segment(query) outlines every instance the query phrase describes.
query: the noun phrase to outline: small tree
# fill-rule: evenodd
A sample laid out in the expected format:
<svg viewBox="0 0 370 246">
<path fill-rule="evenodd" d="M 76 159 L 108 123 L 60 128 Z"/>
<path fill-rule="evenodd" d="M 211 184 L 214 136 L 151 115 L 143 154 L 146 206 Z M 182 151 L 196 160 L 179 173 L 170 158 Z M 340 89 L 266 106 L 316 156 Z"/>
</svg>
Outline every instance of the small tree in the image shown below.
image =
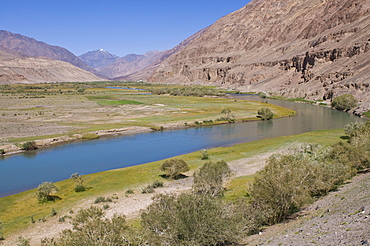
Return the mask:
<svg viewBox="0 0 370 246">
<path fill-rule="evenodd" d="M 336 109 L 342 111 L 348 111 L 352 109 L 357 106 L 357 101 L 353 95 L 351 94 L 344 94 L 333 99 L 331 103 L 331 106 Z"/>
<path fill-rule="evenodd" d="M 208 160 L 209 159 L 209 155 L 207 149 L 204 149 L 200 150 L 201 155 L 202 155 L 201 159 L 204 160 Z"/>
<path fill-rule="evenodd" d="M 230 176 L 231 172 L 229 167 L 225 161 L 219 161 L 215 163 L 211 162 L 205 163 L 200 169 L 200 170 L 194 173 L 194 183 L 192 188 L 194 193 L 199 194 L 209 195 L 214 197 L 215 196 L 222 196 L 224 191 L 223 182 L 226 177 Z"/>
<path fill-rule="evenodd" d="M 75 189 L 74 187 L 75 192 L 81 192 L 86 190 L 85 181 L 88 180 L 88 177 L 84 177 L 84 175 L 80 175 L 79 173 L 75 173 L 71 175 L 70 178 L 72 180 L 75 182 Z"/>
<path fill-rule="evenodd" d="M 189 170 L 189 168 L 187 164 L 184 160 L 180 159 L 169 159 L 171 160 L 167 160 L 161 165 L 160 170 L 165 172 L 165 175 L 170 179 L 176 179 L 180 177 L 182 172 L 190 171 Z"/>
<path fill-rule="evenodd" d="M 221 112 L 221 114 L 223 114 L 227 116 L 223 118 L 225 118 L 225 119 L 231 122 L 233 122 L 235 120 L 235 116 L 234 116 L 229 108 L 225 108 L 227 109 L 223 109 Z"/>
<path fill-rule="evenodd" d="M 51 182 L 44 182 L 38 186 L 36 196 L 37 194 L 37 198 L 40 203 L 48 201 L 54 200 L 54 198 L 55 197 L 51 196 L 51 193 L 58 191 L 58 188 Z"/>
<path fill-rule="evenodd" d="M 258 113 L 259 117 L 263 120 L 269 120 L 273 118 L 273 114 L 271 110 L 269 108 L 265 107 L 260 109 L 259 108 Z"/>
</svg>

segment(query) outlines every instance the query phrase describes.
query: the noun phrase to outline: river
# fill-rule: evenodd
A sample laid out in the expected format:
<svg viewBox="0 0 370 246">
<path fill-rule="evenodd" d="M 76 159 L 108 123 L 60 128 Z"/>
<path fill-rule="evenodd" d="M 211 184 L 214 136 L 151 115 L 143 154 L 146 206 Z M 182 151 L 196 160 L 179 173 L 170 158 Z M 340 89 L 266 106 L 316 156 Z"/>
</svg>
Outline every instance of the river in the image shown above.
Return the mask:
<svg viewBox="0 0 370 246">
<path fill-rule="evenodd" d="M 268 138 L 302 133 L 316 130 L 333 129 L 341 128 L 351 122 L 364 120 L 353 115 L 318 106 L 307 104 L 278 100 L 267 99 L 268 102 L 297 111 L 297 115 L 293 117 L 276 119 L 269 121 L 255 121 L 242 123 L 173 130 L 166 130 L 162 132 L 153 132 L 80 142 L 5 157 L 0 160 L 0 198 L 34 188 L 44 181 L 50 181 L 54 182 L 69 178 L 72 173 L 88 174 L 108 170 L 141 164 L 159 160 L 204 149 L 233 145 Z M 259 96 L 243 95 L 232 95 L 236 100 L 261 100 Z"/>
</svg>

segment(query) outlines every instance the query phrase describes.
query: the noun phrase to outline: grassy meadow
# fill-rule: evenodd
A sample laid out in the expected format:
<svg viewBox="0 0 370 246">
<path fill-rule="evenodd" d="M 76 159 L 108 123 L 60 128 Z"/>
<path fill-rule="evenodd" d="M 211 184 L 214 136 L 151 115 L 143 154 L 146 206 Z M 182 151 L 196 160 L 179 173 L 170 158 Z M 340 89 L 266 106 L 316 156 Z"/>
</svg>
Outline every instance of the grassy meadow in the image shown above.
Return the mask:
<svg viewBox="0 0 370 246">
<path fill-rule="evenodd" d="M 292 110 L 265 103 L 249 101 L 237 100 L 213 96 L 213 93 L 220 95 L 224 92 L 212 87 L 197 87 L 200 93 L 206 93 L 202 97 L 186 96 L 179 94 L 181 96 L 173 96 L 169 94 L 147 94 L 154 88 L 164 88 L 170 91 L 185 90 L 189 87 L 179 86 L 148 85 L 140 83 L 134 84 L 119 82 L 97 82 L 93 83 L 61 83 L 30 85 L 0 85 L 0 116 L 0 145 L 74 134 L 84 134 L 100 130 L 106 130 L 137 126 L 155 129 L 161 129 L 208 124 L 214 124 L 227 123 L 227 121 L 216 121 L 225 116 L 221 111 L 228 108 L 235 117 L 235 121 L 259 120 L 256 112 L 263 107 L 267 107 L 274 113 L 274 117 L 284 117 L 294 114 Z M 112 86 L 123 87 L 134 86 L 140 90 L 130 88 L 124 89 L 112 88 Z"/>
</svg>

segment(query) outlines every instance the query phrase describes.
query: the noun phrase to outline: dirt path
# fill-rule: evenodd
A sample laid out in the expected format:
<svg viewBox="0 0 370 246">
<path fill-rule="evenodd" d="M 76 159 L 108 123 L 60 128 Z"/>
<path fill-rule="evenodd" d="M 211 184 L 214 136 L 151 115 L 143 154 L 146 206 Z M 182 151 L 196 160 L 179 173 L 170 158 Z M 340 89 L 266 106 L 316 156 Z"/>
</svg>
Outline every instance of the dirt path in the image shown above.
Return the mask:
<svg viewBox="0 0 370 246">
<path fill-rule="evenodd" d="M 184 179 L 173 181 L 169 181 L 165 182 L 163 187 L 155 189 L 155 193 L 149 194 L 142 194 L 139 190 L 135 190 L 134 194 L 127 195 L 124 191 L 114 194 L 119 197 L 119 198 L 110 203 L 100 204 L 96 205 L 101 207 L 106 204 L 109 204 L 109 209 L 105 210 L 107 218 L 117 214 L 124 214 L 129 219 L 137 218 L 140 214 L 140 211 L 146 208 L 152 201 L 152 197 L 161 193 L 179 193 L 191 189 L 193 181 L 193 171 L 190 172 L 185 174 L 190 177 Z M 59 222 L 57 219 L 65 215 L 71 216 L 70 212 L 67 212 L 51 218 L 44 222 L 38 221 L 30 226 L 22 232 L 16 235 L 10 235 L 4 242 L 4 246 L 11 246 L 15 245 L 19 235 L 25 238 L 31 239 L 31 245 L 39 245 L 42 238 L 49 237 L 55 237 L 61 231 L 72 227 L 67 218 L 65 222 Z M 266 160 L 273 152 L 229 162 L 228 164 L 233 173 L 233 177 L 239 177 L 253 174 L 262 168 Z M 95 197 L 90 199 L 81 201 L 81 203 L 72 210 L 77 211 L 82 208 L 87 208 L 94 204 Z M 106 194 L 105 197 L 112 197 L 113 194 Z"/>
</svg>

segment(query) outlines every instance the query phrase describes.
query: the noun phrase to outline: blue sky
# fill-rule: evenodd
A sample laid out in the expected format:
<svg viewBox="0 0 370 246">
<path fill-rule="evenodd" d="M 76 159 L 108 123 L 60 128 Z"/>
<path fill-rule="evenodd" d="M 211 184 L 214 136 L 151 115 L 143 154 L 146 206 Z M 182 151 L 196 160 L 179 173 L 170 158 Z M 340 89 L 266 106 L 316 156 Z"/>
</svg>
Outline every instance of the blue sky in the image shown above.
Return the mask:
<svg viewBox="0 0 370 246">
<path fill-rule="evenodd" d="M 185 1 L 167 0 L 73 0 L 0 0 L 1 7 L 0 22 L 0 30 L 6 30 L 14 33 L 18 33 L 52 45 L 56 45 L 66 48 L 75 54 L 80 55 L 88 51 L 99 49 L 104 49 L 116 55 L 121 56 L 132 53 L 141 54 L 153 50 L 164 50 L 172 48 L 188 37 L 200 30 L 212 24 L 220 18 L 245 6 L 251 0 L 189 0 Z"/>
</svg>

